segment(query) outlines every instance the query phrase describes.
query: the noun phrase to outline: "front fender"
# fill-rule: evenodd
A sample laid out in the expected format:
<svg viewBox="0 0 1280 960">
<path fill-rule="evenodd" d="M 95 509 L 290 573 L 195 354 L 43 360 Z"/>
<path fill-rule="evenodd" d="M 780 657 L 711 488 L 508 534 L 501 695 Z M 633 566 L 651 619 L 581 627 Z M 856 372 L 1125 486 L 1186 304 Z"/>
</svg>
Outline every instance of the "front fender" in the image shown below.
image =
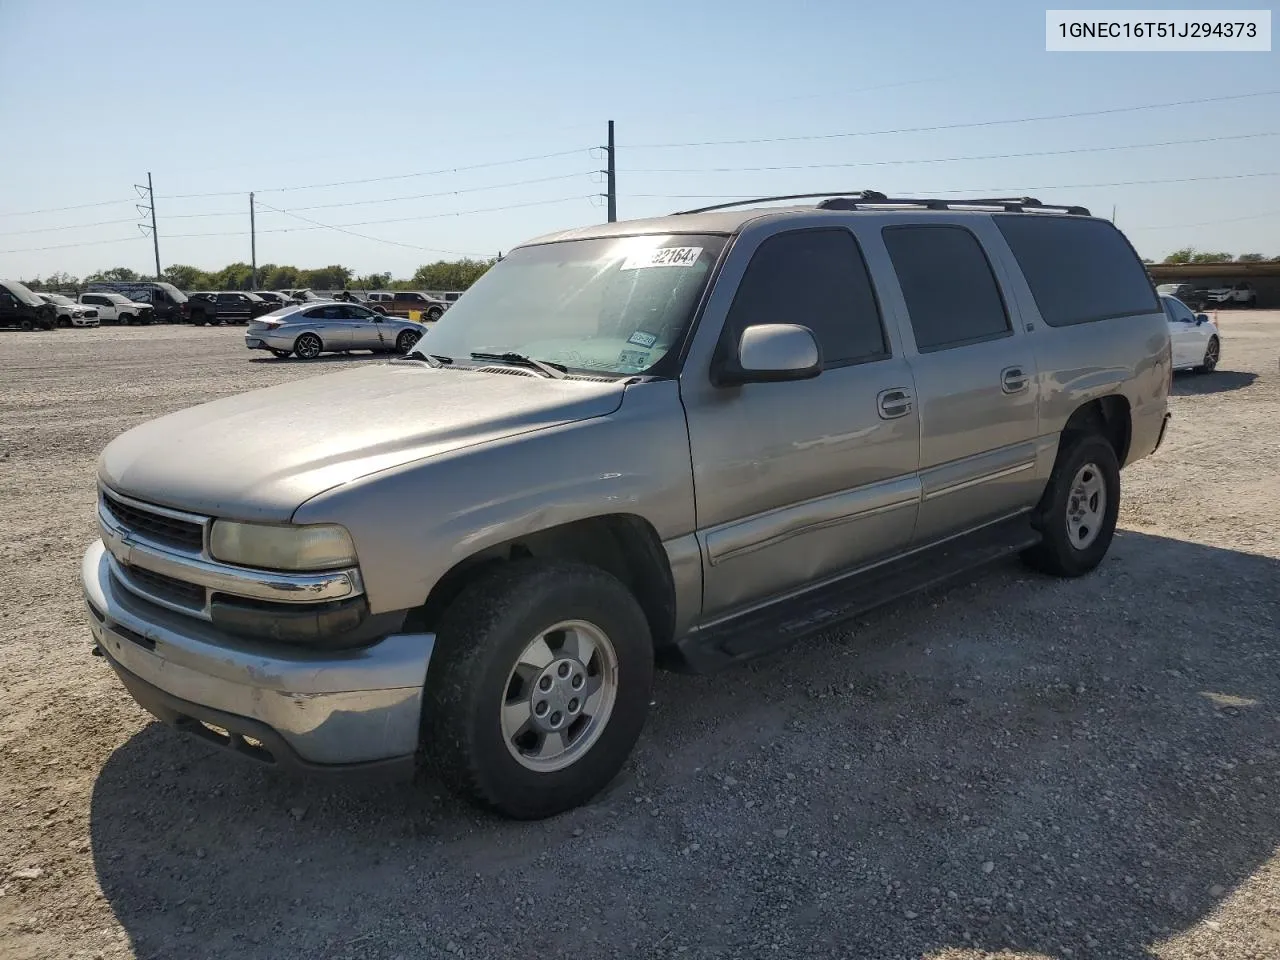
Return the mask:
<svg viewBox="0 0 1280 960">
<path fill-rule="evenodd" d="M 410 609 L 423 603 L 438 580 L 457 563 L 489 547 L 546 528 L 603 515 L 632 513 L 647 520 L 665 543 L 694 531 L 693 483 L 686 425 L 676 383 L 672 380 L 628 386 L 622 404 L 610 414 L 469 447 L 371 475 L 322 493 L 303 504 L 292 517 L 295 523 L 341 522 L 352 533 L 372 612 Z"/>
</svg>

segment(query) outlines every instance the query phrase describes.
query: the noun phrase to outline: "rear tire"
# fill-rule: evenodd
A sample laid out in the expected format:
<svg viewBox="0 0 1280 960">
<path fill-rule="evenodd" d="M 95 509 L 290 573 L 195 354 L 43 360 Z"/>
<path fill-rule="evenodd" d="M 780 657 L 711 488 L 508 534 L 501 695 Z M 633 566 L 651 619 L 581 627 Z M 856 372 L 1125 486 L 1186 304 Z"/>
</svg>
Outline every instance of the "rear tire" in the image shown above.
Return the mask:
<svg viewBox="0 0 1280 960">
<path fill-rule="evenodd" d="M 1036 514 L 1036 524 L 1043 537 L 1041 542 L 1022 553 L 1023 561 L 1040 572 L 1061 577 L 1079 577 L 1095 569 L 1103 559 L 1114 536 L 1120 500 L 1120 471 L 1115 451 L 1106 439 L 1096 434 L 1076 434 L 1064 437 L 1055 467 Z"/>
<path fill-rule="evenodd" d="M 294 352 L 300 359 L 309 360 L 317 358 L 323 350 L 323 344 L 319 337 L 312 333 L 304 333 L 297 338 L 294 345 Z"/>
<path fill-rule="evenodd" d="M 481 805 L 516 819 L 540 819 L 571 809 L 589 801 L 615 778 L 633 749 L 646 719 L 653 677 L 653 649 L 647 621 L 635 598 L 620 581 L 597 568 L 578 564 L 530 559 L 505 562 L 467 586 L 441 617 L 423 704 L 423 750 L 426 759 L 450 788 Z M 556 726 L 561 732 L 541 732 L 539 724 Z"/>
</svg>

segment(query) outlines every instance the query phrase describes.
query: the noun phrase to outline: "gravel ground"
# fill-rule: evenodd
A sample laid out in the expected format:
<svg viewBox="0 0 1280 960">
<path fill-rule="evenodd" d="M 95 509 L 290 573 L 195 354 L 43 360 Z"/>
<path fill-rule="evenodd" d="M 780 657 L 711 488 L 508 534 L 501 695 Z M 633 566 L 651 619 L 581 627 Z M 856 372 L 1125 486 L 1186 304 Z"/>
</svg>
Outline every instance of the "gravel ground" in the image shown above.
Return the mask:
<svg viewBox="0 0 1280 960">
<path fill-rule="evenodd" d="M 1280 956 L 1280 660 L 1276 648 L 1280 591 L 1280 313 L 1223 313 L 1225 365 L 1215 376 L 1176 379 L 1172 432 L 1159 454 L 1125 471 L 1121 531 L 1105 564 L 1087 579 L 1058 583 L 1005 563 L 953 588 L 902 602 L 772 660 L 707 678 L 660 675 L 650 724 L 624 777 L 592 806 L 537 824 L 498 822 L 444 796 L 438 786 L 331 785 L 272 776 L 150 722 L 90 650 L 77 588 L 79 555 L 93 536 L 93 461 L 103 445 L 127 426 L 198 401 L 368 360 L 342 358 L 310 364 L 248 358 L 235 328 L 112 329 L 0 335 L 0 719 L 0 957 L 233 957 L 243 960 L 442 957 L 583 957 L 1115 958 L 1273 958 Z"/>
</svg>

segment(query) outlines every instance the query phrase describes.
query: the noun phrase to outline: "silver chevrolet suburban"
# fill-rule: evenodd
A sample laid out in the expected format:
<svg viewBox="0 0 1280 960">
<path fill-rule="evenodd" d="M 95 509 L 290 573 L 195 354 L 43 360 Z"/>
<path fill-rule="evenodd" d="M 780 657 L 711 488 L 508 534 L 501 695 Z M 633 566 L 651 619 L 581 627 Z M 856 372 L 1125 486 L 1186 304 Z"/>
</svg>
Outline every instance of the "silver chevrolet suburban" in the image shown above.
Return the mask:
<svg viewBox="0 0 1280 960">
<path fill-rule="evenodd" d="M 769 198 L 817 205 L 727 206 L 565 231 L 525 243 L 492 268 L 404 357 L 206 403 L 133 428 L 108 445 L 98 463 L 100 537 L 83 558 L 82 583 L 95 646 L 139 703 L 160 719 L 246 757 L 290 769 L 406 772 L 423 763 L 466 796 L 514 818 L 544 817 L 588 801 L 619 772 L 644 725 L 655 665 L 705 671 L 767 652 L 909 592 L 1014 552 L 1045 574 L 1074 578 L 1096 568 L 1113 540 L 1123 466 L 1153 453 L 1165 433 L 1172 358 L 1165 316 L 1139 257 L 1111 222 L 1031 199 L 952 201 L 865 193 Z"/>
</svg>

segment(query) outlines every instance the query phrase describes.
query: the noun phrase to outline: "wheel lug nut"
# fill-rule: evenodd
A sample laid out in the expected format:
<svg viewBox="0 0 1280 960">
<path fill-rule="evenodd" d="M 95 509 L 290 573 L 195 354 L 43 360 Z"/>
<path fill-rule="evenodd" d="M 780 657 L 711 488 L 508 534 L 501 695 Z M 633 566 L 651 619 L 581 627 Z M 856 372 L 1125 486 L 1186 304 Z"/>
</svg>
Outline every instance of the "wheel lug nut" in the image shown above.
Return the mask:
<svg viewBox="0 0 1280 960">
<path fill-rule="evenodd" d="M 570 672 L 570 664 L 563 662 L 558 666 L 558 675 L 562 678 L 567 677 Z"/>
<path fill-rule="evenodd" d="M 549 676 L 543 676 L 539 681 L 538 688 L 545 692 L 551 689 L 552 683 L 552 678 Z"/>
<path fill-rule="evenodd" d="M 560 712 L 556 710 L 551 716 L 549 721 L 551 726 L 554 728 L 559 726 L 563 717 Z"/>
<path fill-rule="evenodd" d="M 534 710 L 535 714 L 540 717 L 545 716 L 548 711 L 548 705 L 546 701 L 540 701 L 535 705 Z"/>
<path fill-rule="evenodd" d="M 579 702 L 577 698 L 572 698 L 567 705 L 567 709 L 570 714 L 576 713 L 579 707 Z"/>
<path fill-rule="evenodd" d="M 575 674 L 571 681 L 571 685 L 573 689 L 578 690 L 582 688 L 584 684 L 584 677 L 580 674 Z"/>
</svg>

